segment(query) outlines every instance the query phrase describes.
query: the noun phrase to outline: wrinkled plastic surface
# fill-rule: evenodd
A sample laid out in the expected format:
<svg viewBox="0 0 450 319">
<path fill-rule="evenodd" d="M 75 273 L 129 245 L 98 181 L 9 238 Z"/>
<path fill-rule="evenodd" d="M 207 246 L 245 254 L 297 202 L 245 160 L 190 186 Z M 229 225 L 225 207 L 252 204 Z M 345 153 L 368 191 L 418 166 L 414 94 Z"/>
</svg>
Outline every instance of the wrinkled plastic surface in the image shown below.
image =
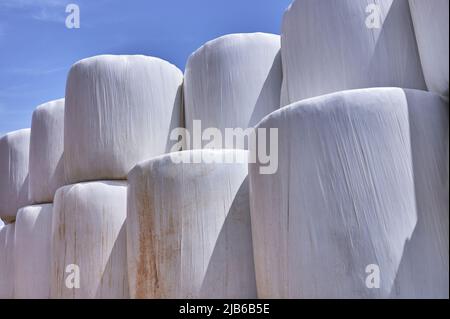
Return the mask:
<svg viewBox="0 0 450 319">
<path fill-rule="evenodd" d="M 119 299 L 128 298 L 126 239 L 126 225 L 125 227 L 127 186 L 126 182 L 102 181 L 81 183 L 65 186 L 57 190 L 53 207 L 52 240 L 51 289 L 51 298 L 72 298 L 77 299 L 106 298 Z M 77 277 L 80 281 L 77 289 Z"/>
<path fill-rule="evenodd" d="M 129 174 L 128 213 L 127 217 L 128 255 L 130 293 L 133 298 L 256 298 L 256 292 L 251 235 L 246 161 L 233 164 L 188 164 L 173 164 L 170 154 L 137 165 Z M 219 157 L 227 152 L 236 152 L 232 150 L 196 150 L 181 152 L 185 154 L 201 153 Z"/>
<path fill-rule="evenodd" d="M 6 223 L 14 221 L 18 208 L 28 205 L 28 179 L 29 159 L 30 129 L 23 129 L 17 131 L 11 132 L 0 138 L 0 218 Z"/>
<path fill-rule="evenodd" d="M 129 170 L 139 162 L 167 152 L 170 148 L 169 134 L 172 128 L 181 126 L 181 87 L 183 79 L 183 73 L 172 64 L 157 58 L 142 56 L 121 56 L 103 55 L 82 60 L 73 65 L 69 73 L 66 87 L 65 136 L 64 156 L 66 184 L 89 180 L 114 179 L 125 179 Z"/>
<path fill-rule="evenodd" d="M 375 87 L 397 87 L 419 89 L 426 89 L 408 4 L 408 0 L 381 0 L 374 3 L 370 1 L 340 0 L 295 0 L 284 15 L 282 27 L 282 51 L 283 73 L 282 106 L 308 98 L 344 90 Z"/>
<path fill-rule="evenodd" d="M 51 238 L 52 204 L 37 205 L 29 206 L 19 209 L 15 224 L 15 267 L 14 280 L 15 288 L 14 297 L 17 299 L 48 299 L 50 296 L 50 290 Z"/>
<path fill-rule="evenodd" d="M 13 223 L 11 224 L 7 224 L 0 228 L 0 299 L 12 299 L 14 296 L 14 273 L 15 269 L 14 260 L 14 256 L 15 224 Z"/>
<path fill-rule="evenodd" d="M 449 111 L 437 96 L 424 92 L 385 88 L 342 92 L 305 100 L 286 107 L 265 118 L 257 127 L 274 127 L 279 129 L 279 168 L 275 175 L 259 175 L 258 164 L 249 165 L 252 225 L 258 296 L 264 298 L 382 298 L 411 296 L 448 298 L 448 122 L 443 116 Z M 366 281 L 372 270 L 369 265 L 379 266 L 381 280 L 379 289 L 368 289 Z"/>
<path fill-rule="evenodd" d="M 224 36 L 208 42 L 191 55 L 186 66 L 184 87 L 186 128 L 193 135 L 193 120 L 201 120 L 202 129 L 211 127 L 218 128 L 223 135 L 226 128 L 240 128 L 245 129 L 255 125 L 266 115 L 279 108 L 282 77 L 280 50 L 280 37 L 277 35 L 261 33 L 252 33 L 248 34 L 233 34 Z M 191 145 L 190 148 L 199 148 Z"/>
<path fill-rule="evenodd" d="M 426 1 L 418 0 L 410 0 L 409 2 L 420 56 L 424 74 L 428 89 L 448 98 L 449 94 L 449 0 L 430 0 Z"/>
<path fill-rule="evenodd" d="M 32 119 L 30 143 L 29 166 L 29 198 L 31 203 L 52 203 L 54 194 L 58 188 L 64 185 L 64 165 L 63 161 L 64 141 L 64 98 L 39 105 L 33 113 Z"/>
</svg>

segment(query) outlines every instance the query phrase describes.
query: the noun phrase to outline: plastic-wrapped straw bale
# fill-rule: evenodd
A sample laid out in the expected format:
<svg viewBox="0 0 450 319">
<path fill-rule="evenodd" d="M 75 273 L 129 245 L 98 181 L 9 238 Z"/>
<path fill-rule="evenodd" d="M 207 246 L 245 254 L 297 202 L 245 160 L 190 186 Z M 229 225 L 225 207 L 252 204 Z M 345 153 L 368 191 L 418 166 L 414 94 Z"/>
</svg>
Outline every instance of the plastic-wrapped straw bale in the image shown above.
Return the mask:
<svg viewBox="0 0 450 319">
<path fill-rule="evenodd" d="M 50 297 L 50 267 L 51 257 L 50 253 L 51 241 L 52 204 L 37 205 L 29 206 L 19 209 L 15 224 L 15 288 L 14 297 L 21 299 L 46 299 Z"/>
<path fill-rule="evenodd" d="M 127 226 L 128 261 L 130 296 L 136 298 L 256 298 L 256 292 L 251 235 L 248 191 L 246 151 L 222 150 L 193 150 L 159 157 L 137 165 L 129 174 Z M 173 156 L 191 156 L 200 155 L 210 158 L 223 158 L 228 154 L 240 154 L 244 161 L 227 164 L 223 163 L 173 163 Z"/>
<path fill-rule="evenodd" d="M 309 99 L 289 105 L 269 115 L 259 124 L 257 128 L 278 128 L 278 144 L 279 164 L 277 172 L 271 175 L 260 174 L 260 164 L 249 164 L 251 214 L 258 297 L 269 298 L 385 298 L 390 296 L 407 243 L 413 234 L 418 219 L 414 186 L 407 98 L 402 89 L 388 88 L 346 91 Z"/>
<path fill-rule="evenodd" d="M 448 105 L 435 93 L 412 90 L 405 90 L 408 103 L 412 153 L 417 211 L 417 224 L 411 237 L 407 242 L 404 249 L 402 261 L 397 274 L 395 289 L 392 292 L 392 297 L 399 298 L 449 298 L 449 132 L 449 112 Z"/>
<path fill-rule="evenodd" d="M 208 42 L 191 55 L 186 65 L 184 89 L 186 120 L 186 127 L 190 133 L 193 133 L 193 120 L 201 120 L 201 126 L 205 129 L 211 127 L 217 128 L 224 134 L 224 128 L 240 128 L 245 129 L 256 124 L 266 115 L 279 108 L 282 77 L 280 50 L 280 37 L 277 35 L 261 33 L 251 33 L 249 34 L 233 34 L 224 36 Z M 199 148 L 194 145 L 189 149 Z"/>
<path fill-rule="evenodd" d="M 0 299 L 12 299 L 14 296 L 14 274 L 15 270 L 14 259 L 14 252 L 15 224 L 13 223 L 2 226 L 4 227 L 0 228 Z"/>
<path fill-rule="evenodd" d="M 352 0 L 295 0 L 284 14 L 282 29 L 282 50 L 283 72 L 282 106 L 308 98 L 343 90 L 387 86 L 420 89 L 425 89 L 425 85 L 408 4 L 407 0 L 356 1 Z"/>
<path fill-rule="evenodd" d="M 31 129 L 29 163 L 29 198 L 32 203 L 48 203 L 53 201 L 54 194 L 59 187 L 64 185 L 64 166 L 62 157 L 64 148 L 64 99 L 59 99 L 41 105 L 33 112 Z"/>
<path fill-rule="evenodd" d="M 0 138 L 0 218 L 7 223 L 14 221 L 18 208 L 28 205 L 28 175 L 29 155 L 30 133 L 30 129 L 24 129 L 11 132 Z"/>
<path fill-rule="evenodd" d="M 167 152 L 171 147 L 169 136 L 170 129 L 181 126 L 181 89 L 183 78 L 182 72 L 172 64 L 157 58 L 144 56 L 118 56 L 104 55 L 85 59 L 74 64 L 69 73 L 66 88 L 64 138 L 65 145 L 64 154 L 64 165 L 67 184 L 80 181 L 108 179 L 125 179 L 128 172 L 136 163 Z"/>
<path fill-rule="evenodd" d="M 448 97 L 449 93 L 449 0 L 430 0 L 426 1 L 420 0 L 409 0 L 412 18 L 414 26 L 416 38 L 424 74 L 428 89 L 437 93 Z"/>
<path fill-rule="evenodd" d="M 125 227 L 126 209 L 127 183 L 118 181 L 95 181 L 64 186 L 56 191 L 53 209 L 52 234 L 51 245 L 51 298 L 112 298 L 116 299 L 128 298 L 127 264 L 126 245 L 126 231 Z"/>
</svg>

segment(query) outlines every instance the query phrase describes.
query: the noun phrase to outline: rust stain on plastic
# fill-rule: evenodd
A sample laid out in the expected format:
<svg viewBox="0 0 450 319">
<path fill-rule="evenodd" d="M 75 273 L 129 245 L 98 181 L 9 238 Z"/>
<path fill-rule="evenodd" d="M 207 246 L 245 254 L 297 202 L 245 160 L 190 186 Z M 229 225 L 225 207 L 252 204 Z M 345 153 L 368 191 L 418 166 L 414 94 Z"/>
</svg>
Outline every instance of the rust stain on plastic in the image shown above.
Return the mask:
<svg viewBox="0 0 450 319">
<path fill-rule="evenodd" d="M 153 204 L 151 196 L 152 192 L 146 190 L 138 196 L 142 198 L 136 201 L 143 204 L 142 207 L 138 207 L 139 233 L 139 253 L 137 262 L 136 285 L 136 298 L 161 298 L 161 293 L 159 287 L 159 279 L 156 258 L 154 228 L 154 219 Z"/>
</svg>

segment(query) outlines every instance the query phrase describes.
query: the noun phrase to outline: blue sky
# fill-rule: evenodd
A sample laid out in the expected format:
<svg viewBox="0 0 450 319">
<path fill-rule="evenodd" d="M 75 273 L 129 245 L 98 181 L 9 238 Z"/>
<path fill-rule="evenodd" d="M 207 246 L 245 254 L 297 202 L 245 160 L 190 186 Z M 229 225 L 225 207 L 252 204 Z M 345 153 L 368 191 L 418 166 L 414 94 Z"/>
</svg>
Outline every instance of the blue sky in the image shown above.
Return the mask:
<svg viewBox="0 0 450 319">
<path fill-rule="evenodd" d="M 0 0 L 0 136 L 7 132 L 30 126 L 32 111 L 39 104 L 64 96 L 66 76 L 71 65 L 78 60 L 90 56 L 101 54 L 142 54 L 160 57 L 173 63 L 183 70 L 188 56 L 205 42 L 222 35 L 230 33 L 263 31 L 280 34 L 282 14 L 292 0 L 128 0 Z M 65 24 L 66 15 L 65 8 L 68 3 L 74 3 L 80 6 L 81 29 L 66 29 Z"/>
</svg>

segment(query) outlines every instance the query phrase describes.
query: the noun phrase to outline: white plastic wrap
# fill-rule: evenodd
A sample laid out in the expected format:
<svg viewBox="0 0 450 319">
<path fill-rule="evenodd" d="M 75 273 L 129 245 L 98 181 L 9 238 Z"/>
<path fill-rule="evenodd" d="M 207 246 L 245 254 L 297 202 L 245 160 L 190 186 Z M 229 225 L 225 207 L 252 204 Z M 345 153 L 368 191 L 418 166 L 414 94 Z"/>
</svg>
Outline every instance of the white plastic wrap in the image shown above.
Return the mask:
<svg viewBox="0 0 450 319">
<path fill-rule="evenodd" d="M 64 186 L 56 191 L 53 209 L 52 235 L 51 298 L 111 298 L 115 299 L 128 298 L 127 264 L 126 245 L 126 225 L 125 227 L 127 186 L 126 182 L 98 181 Z"/>
<path fill-rule="evenodd" d="M 127 226 L 128 262 L 130 290 L 131 297 L 138 298 L 256 298 L 256 292 L 251 235 L 246 162 L 231 164 L 174 164 L 170 154 L 137 165 L 129 174 Z M 180 152 L 186 154 L 200 153 L 219 156 L 232 152 L 247 152 L 228 150 L 196 150 Z M 245 157 L 248 153 L 239 153 Z"/>
<path fill-rule="evenodd" d="M 59 187 L 64 185 L 64 165 L 62 156 L 64 149 L 64 99 L 60 99 L 40 105 L 33 113 L 31 129 L 29 163 L 29 198 L 31 203 L 48 203 L 53 201 L 54 194 Z"/>
<path fill-rule="evenodd" d="M 15 273 L 14 282 L 15 286 L 14 297 L 20 299 L 46 299 L 50 297 L 50 269 L 51 257 L 50 253 L 51 241 L 52 203 L 40 205 L 27 206 L 18 210 L 15 226 Z"/>
<path fill-rule="evenodd" d="M 13 223 L 2 226 L 4 227 L 0 228 L 0 299 L 12 299 L 14 296 L 14 274 L 15 270 L 14 261 L 14 240 L 15 224 Z"/>
<path fill-rule="evenodd" d="M 423 70 L 428 89 L 437 93 L 448 97 L 449 93 L 449 0 L 409 0 L 411 12 Z"/>
<path fill-rule="evenodd" d="M 423 76 L 407 0 L 356 1 L 352 0 L 295 0 L 284 15 L 282 29 L 282 50 L 283 72 L 282 106 L 308 98 L 343 90 L 387 86 L 420 89 L 426 88 Z"/>
<path fill-rule="evenodd" d="M 66 89 L 65 132 L 65 143 L 64 156 L 66 184 L 89 180 L 114 179 L 125 179 L 128 171 L 138 162 L 170 151 L 169 134 L 172 128 L 181 126 L 181 87 L 183 79 L 183 73 L 172 64 L 157 58 L 142 56 L 119 56 L 103 55 L 82 60 L 76 63 L 69 72 Z"/>
<path fill-rule="evenodd" d="M 14 221 L 18 208 L 28 205 L 28 177 L 29 155 L 30 129 L 23 129 L 17 131 L 11 132 L 0 138 L 0 218 L 7 223 Z"/>
<path fill-rule="evenodd" d="M 411 238 L 405 245 L 402 261 L 397 274 L 395 288 L 392 293 L 392 297 L 399 298 L 449 298 L 449 132 L 449 112 L 448 105 L 436 94 L 427 92 L 411 90 L 405 90 L 408 104 L 416 199 L 418 221 Z"/>
<path fill-rule="evenodd" d="M 278 128 L 279 148 L 279 167 L 275 175 L 259 175 L 259 164 L 249 164 L 251 214 L 258 297 L 268 298 L 386 298 L 390 296 L 403 255 L 406 244 L 413 234 L 417 221 L 416 203 L 413 174 L 407 99 L 402 89 L 381 88 L 340 92 L 295 103 L 269 115 L 257 126 Z M 366 282 L 373 270 L 375 264 L 380 272 L 380 289 L 375 289 Z"/>
<path fill-rule="evenodd" d="M 282 77 L 280 50 L 280 37 L 277 35 L 261 33 L 252 33 L 248 34 L 233 34 L 224 36 L 208 42 L 191 55 L 186 66 L 184 87 L 186 128 L 192 133 L 194 120 L 201 120 L 201 124 L 204 129 L 211 127 L 218 128 L 223 134 L 225 128 L 247 128 L 256 124 L 266 115 L 279 108 Z"/>
</svg>

